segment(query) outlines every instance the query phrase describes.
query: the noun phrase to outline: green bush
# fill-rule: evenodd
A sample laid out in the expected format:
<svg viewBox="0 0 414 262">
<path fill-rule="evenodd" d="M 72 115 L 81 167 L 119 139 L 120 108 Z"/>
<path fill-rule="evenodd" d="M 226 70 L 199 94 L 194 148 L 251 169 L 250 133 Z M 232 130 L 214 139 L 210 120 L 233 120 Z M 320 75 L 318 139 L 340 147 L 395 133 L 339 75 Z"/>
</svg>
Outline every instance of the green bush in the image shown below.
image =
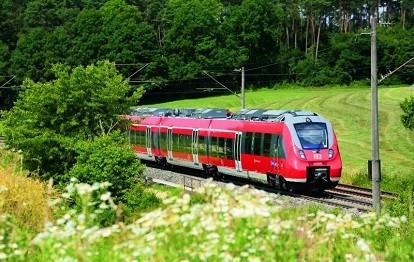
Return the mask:
<svg viewBox="0 0 414 262">
<path fill-rule="evenodd" d="M 119 132 L 115 132 L 109 135 L 96 138 L 92 141 L 82 142 L 79 143 L 79 156 L 76 163 L 69 172 L 67 176 L 77 178 L 80 182 L 92 184 L 106 181 L 111 184 L 109 189 L 115 202 L 122 200 L 123 195 L 139 180 L 143 178 L 143 166 L 140 162 L 136 160 L 135 155 L 126 144 L 122 136 Z"/>
<path fill-rule="evenodd" d="M 152 192 L 145 191 L 145 187 L 141 183 L 137 183 L 125 194 L 123 199 L 125 204 L 123 212 L 124 220 L 127 221 L 132 221 L 142 213 L 150 211 L 161 206 L 163 202 Z"/>
</svg>

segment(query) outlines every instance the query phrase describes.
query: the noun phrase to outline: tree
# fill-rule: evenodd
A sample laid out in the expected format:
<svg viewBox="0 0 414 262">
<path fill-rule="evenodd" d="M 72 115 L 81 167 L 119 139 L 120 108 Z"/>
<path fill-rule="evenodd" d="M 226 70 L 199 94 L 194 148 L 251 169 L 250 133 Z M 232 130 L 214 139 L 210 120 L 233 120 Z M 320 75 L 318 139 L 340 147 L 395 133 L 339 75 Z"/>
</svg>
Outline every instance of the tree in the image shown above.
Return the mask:
<svg viewBox="0 0 414 262">
<path fill-rule="evenodd" d="M 99 9 L 87 9 L 82 11 L 76 18 L 75 22 L 69 29 L 72 46 L 69 52 L 68 62 L 73 66 L 90 64 L 100 60 L 107 59 L 118 64 L 139 64 L 136 68 L 124 67 L 118 68 L 125 78 L 131 75 L 141 66 L 145 63 L 152 62 L 152 58 L 157 54 L 158 47 L 156 33 L 148 23 L 143 20 L 141 13 L 137 7 L 128 5 L 122 0 L 110 0 Z M 140 74 L 141 78 L 156 75 L 146 70 L 154 67 L 146 67 Z"/>
<path fill-rule="evenodd" d="M 164 51 L 168 59 L 169 76 L 173 78 L 191 78 L 197 75 L 201 75 L 203 69 L 214 67 L 220 63 L 215 57 L 218 48 L 217 35 L 219 24 L 219 19 L 222 7 L 218 0 L 173 0 L 169 2 L 167 14 L 165 18 L 171 22 L 168 29 L 166 31 L 166 35 L 164 41 Z"/>
<path fill-rule="evenodd" d="M 5 129 L 5 140 L 6 144 L 18 150 L 22 150 L 25 163 L 30 170 L 39 170 L 42 177 L 46 179 L 56 175 L 65 174 L 74 164 L 77 156 L 76 141 L 92 140 L 101 135 L 110 133 L 114 128 L 120 119 L 119 115 L 127 112 L 128 108 L 136 103 L 143 92 L 142 88 L 133 90 L 117 71 L 114 64 L 107 61 L 101 61 L 96 64 L 85 67 L 80 66 L 73 69 L 59 64 L 53 67 L 56 79 L 45 83 L 37 83 L 29 79 L 24 80 L 23 89 L 15 105 L 9 112 L 4 112 L 2 121 Z M 57 180 L 66 178 L 58 176 Z"/>
<path fill-rule="evenodd" d="M 401 120 L 404 126 L 405 127 L 411 130 L 414 130 L 414 97 L 410 97 L 412 98 L 407 98 L 402 102 L 400 104 L 401 109 L 403 110 L 403 114 L 401 116 Z"/>
<path fill-rule="evenodd" d="M 18 38 L 18 34 L 23 26 L 23 22 L 22 15 L 29 1 L 27 0 L 2 0 L 0 3 L 0 41 L 8 45 L 9 47 L 14 48 Z"/>
<path fill-rule="evenodd" d="M 68 36 L 64 27 L 58 27 L 50 31 L 40 27 L 39 27 L 27 29 L 27 32 L 19 38 L 16 49 L 13 52 L 11 58 L 11 67 L 9 71 L 21 81 L 26 78 L 29 78 L 35 81 L 50 81 L 53 77 L 52 66 L 56 63 L 64 63 L 67 57 L 68 42 Z"/>
</svg>

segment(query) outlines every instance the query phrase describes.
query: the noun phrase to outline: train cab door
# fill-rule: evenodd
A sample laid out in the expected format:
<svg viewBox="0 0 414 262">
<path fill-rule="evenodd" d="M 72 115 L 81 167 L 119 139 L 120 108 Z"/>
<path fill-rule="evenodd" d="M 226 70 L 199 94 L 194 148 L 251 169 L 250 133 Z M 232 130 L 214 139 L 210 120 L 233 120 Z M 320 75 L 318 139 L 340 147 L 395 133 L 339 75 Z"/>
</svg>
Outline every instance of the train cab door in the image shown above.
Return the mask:
<svg viewBox="0 0 414 262">
<path fill-rule="evenodd" d="M 237 132 L 235 137 L 235 141 L 233 150 L 234 154 L 235 164 L 236 170 L 240 172 L 242 171 L 241 153 L 242 137 L 242 132 Z"/>
<path fill-rule="evenodd" d="M 146 128 L 146 144 L 147 154 L 148 156 L 152 156 L 151 144 L 152 142 L 151 128 L 152 127 L 148 126 Z"/>
<path fill-rule="evenodd" d="M 198 130 L 196 129 L 194 129 L 192 133 L 192 143 L 191 147 L 193 158 L 194 164 L 197 165 L 199 164 L 198 153 Z"/>
<path fill-rule="evenodd" d="M 173 160 L 172 147 L 172 127 L 168 127 L 167 134 L 167 149 L 168 159 Z"/>
</svg>

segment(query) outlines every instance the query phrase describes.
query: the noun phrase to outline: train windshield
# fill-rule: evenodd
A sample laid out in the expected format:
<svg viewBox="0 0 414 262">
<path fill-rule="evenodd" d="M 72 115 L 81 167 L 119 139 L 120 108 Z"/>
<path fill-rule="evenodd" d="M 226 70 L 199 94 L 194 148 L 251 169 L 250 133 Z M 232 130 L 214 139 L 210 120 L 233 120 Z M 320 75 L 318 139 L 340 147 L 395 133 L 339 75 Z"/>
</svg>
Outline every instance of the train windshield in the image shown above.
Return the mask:
<svg viewBox="0 0 414 262">
<path fill-rule="evenodd" d="M 309 122 L 303 123 L 294 124 L 294 126 L 298 136 L 303 149 L 323 149 L 328 147 L 328 140 L 326 124 L 324 123 L 316 123 Z"/>
</svg>

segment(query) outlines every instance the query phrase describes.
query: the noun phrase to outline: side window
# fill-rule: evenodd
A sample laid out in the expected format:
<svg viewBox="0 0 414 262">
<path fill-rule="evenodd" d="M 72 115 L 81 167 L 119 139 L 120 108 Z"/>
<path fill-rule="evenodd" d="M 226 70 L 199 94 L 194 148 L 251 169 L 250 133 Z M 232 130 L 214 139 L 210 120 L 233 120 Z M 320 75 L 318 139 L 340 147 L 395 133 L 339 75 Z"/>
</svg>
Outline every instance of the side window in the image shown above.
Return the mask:
<svg viewBox="0 0 414 262">
<path fill-rule="evenodd" d="M 190 154 L 192 153 L 191 146 L 191 140 L 192 136 L 190 135 L 183 135 L 183 136 L 185 140 L 185 147 L 184 151 L 187 153 L 191 153 Z"/>
<path fill-rule="evenodd" d="M 252 154 L 259 155 L 261 155 L 262 141 L 262 133 L 254 133 L 253 140 L 253 149 Z"/>
<path fill-rule="evenodd" d="M 225 138 L 217 138 L 218 140 L 218 157 L 223 158 L 225 158 Z"/>
<path fill-rule="evenodd" d="M 274 153 L 275 157 L 280 158 L 285 158 L 285 149 L 283 140 L 281 135 L 277 135 L 275 143 L 275 151 Z"/>
<path fill-rule="evenodd" d="M 199 136 L 198 141 L 198 154 L 202 155 L 206 155 L 207 154 L 206 145 L 206 137 L 202 136 Z"/>
<path fill-rule="evenodd" d="M 173 151 L 181 152 L 180 151 L 179 136 L 178 134 L 172 134 L 172 147 Z"/>
<path fill-rule="evenodd" d="M 263 137 L 263 156 L 271 156 L 271 141 L 272 135 L 267 133 L 265 133 Z"/>
<path fill-rule="evenodd" d="M 152 139 L 151 148 L 159 149 L 159 134 L 161 133 L 157 132 L 152 132 Z"/>
<path fill-rule="evenodd" d="M 251 154 L 252 152 L 253 133 L 249 132 L 243 133 L 244 135 L 244 137 L 242 147 L 242 153 Z"/>
<path fill-rule="evenodd" d="M 234 159 L 233 154 L 233 142 L 234 140 L 230 138 L 226 138 L 228 139 L 225 139 L 225 155 L 227 159 Z"/>
<path fill-rule="evenodd" d="M 216 157 L 218 157 L 218 138 L 216 137 L 211 137 L 211 156 Z"/>
<path fill-rule="evenodd" d="M 159 137 L 160 135 L 159 139 L 160 149 L 165 150 L 167 150 L 167 133 L 159 133 Z"/>
</svg>

